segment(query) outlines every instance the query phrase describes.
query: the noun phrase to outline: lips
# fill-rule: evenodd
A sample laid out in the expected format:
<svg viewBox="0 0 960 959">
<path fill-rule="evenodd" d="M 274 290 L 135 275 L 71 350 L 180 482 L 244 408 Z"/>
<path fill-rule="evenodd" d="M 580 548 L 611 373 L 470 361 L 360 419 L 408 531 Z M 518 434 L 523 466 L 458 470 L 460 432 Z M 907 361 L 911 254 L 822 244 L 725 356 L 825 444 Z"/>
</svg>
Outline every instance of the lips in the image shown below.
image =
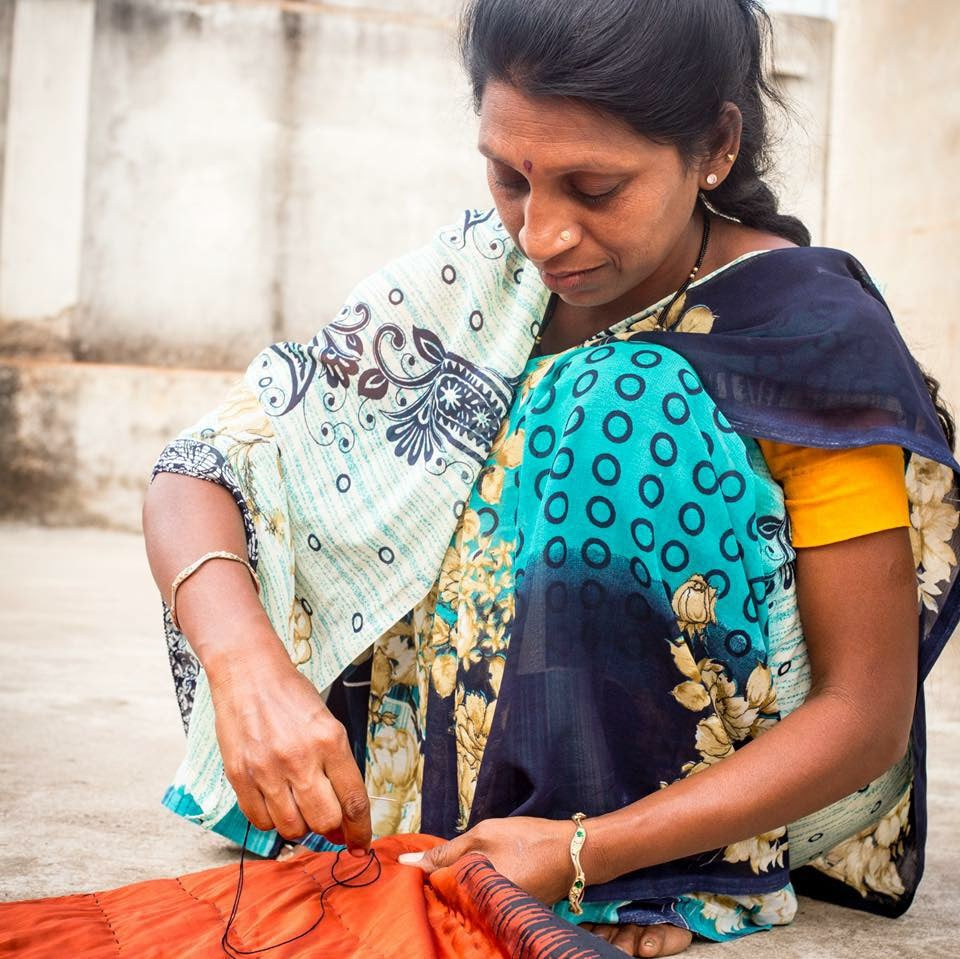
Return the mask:
<svg viewBox="0 0 960 959">
<path fill-rule="evenodd" d="M 595 267 L 577 271 L 552 272 L 541 270 L 541 277 L 545 285 L 554 292 L 568 292 L 577 290 L 586 284 L 591 276 L 603 267 Z"/>
<path fill-rule="evenodd" d="M 600 267 L 595 267 L 593 268 L 586 268 L 578 270 L 558 271 L 553 271 L 541 270 L 541 274 L 556 279 L 561 279 L 572 276 L 579 275 L 584 275 L 593 272 Z"/>
</svg>

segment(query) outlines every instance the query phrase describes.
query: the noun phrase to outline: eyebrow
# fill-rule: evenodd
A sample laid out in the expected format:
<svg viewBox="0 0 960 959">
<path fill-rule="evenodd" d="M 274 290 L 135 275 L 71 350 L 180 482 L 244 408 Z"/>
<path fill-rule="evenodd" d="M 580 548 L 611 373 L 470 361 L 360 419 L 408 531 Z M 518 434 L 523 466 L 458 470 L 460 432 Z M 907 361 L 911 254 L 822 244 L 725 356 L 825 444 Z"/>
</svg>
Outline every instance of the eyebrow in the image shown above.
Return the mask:
<svg viewBox="0 0 960 959">
<path fill-rule="evenodd" d="M 634 171 L 621 168 L 613 168 L 607 165 L 603 166 L 596 163 L 585 162 L 561 169 L 553 171 L 557 175 L 576 173 L 591 173 L 610 176 L 623 176 Z M 497 154 L 491 146 L 481 141 L 477 147 L 480 154 L 494 161 L 521 172 L 517 167 Z"/>
</svg>

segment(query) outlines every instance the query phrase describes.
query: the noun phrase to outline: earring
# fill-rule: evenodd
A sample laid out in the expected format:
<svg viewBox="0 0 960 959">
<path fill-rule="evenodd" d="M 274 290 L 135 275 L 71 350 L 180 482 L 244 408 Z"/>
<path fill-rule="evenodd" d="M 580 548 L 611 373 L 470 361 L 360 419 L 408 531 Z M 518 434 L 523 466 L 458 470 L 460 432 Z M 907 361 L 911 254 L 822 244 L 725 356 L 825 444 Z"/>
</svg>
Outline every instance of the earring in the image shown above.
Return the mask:
<svg viewBox="0 0 960 959">
<path fill-rule="evenodd" d="M 736 158 L 736 154 L 732 153 L 728 153 L 726 156 L 727 160 L 731 163 L 735 162 Z"/>
<path fill-rule="evenodd" d="M 564 243 L 569 241 L 571 237 L 570 231 L 565 229 L 559 235 L 559 239 Z"/>
<path fill-rule="evenodd" d="M 718 182 L 718 177 L 716 173 L 709 173 L 706 178 L 706 182 L 708 186 L 715 186 Z"/>
</svg>

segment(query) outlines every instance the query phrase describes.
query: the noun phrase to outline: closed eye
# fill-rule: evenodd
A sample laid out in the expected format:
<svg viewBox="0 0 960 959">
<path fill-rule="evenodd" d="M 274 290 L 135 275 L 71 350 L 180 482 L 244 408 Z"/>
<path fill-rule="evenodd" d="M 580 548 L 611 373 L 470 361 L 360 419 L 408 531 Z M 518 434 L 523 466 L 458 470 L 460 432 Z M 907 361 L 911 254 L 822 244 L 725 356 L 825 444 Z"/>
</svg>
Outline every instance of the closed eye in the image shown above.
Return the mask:
<svg viewBox="0 0 960 959">
<path fill-rule="evenodd" d="M 512 192 L 520 192 L 526 190 L 529 185 L 526 179 L 521 178 L 514 180 L 504 180 L 494 175 L 493 181 L 499 188 Z"/>
<path fill-rule="evenodd" d="M 591 193 L 574 188 L 573 192 L 576 198 L 587 205 L 598 205 L 611 198 L 619 192 L 621 185 L 618 185 L 609 190 L 599 193 Z"/>
</svg>

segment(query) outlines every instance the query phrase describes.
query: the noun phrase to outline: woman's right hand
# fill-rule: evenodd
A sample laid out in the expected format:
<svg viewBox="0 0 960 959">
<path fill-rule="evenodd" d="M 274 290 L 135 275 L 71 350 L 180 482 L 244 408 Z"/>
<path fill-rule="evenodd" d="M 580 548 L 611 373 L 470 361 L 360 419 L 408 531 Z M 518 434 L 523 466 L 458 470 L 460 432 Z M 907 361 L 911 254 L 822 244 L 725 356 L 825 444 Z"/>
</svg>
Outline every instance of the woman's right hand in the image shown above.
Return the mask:
<svg viewBox="0 0 960 959">
<path fill-rule="evenodd" d="M 276 829 L 282 837 L 295 841 L 310 831 L 346 843 L 350 851 L 363 855 L 372 839 L 368 796 L 342 724 L 333 717 L 316 688 L 297 670 L 283 652 L 274 634 L 269 643 L 251 644 L 260 648 L 260 656 L 231 658 L 228 665 L 221 662 L 213 674 L 208 673 L 216 720 L 216 731 L 227 777 L 236 793 L 240 809 L 255 827 L 264 830 Z M 263 649 L 279 649 L 279 655 L 263 655 Z"/>
<path fill-rule="evenodd" d="M 181 584 L 176 596 L 178 623 L 209 680 L 216 716 L 216 730 L 227 777 L 236 792 L 240 809 L 257 829 L 275 829 L 287 839 L 298 839 L 310 831 L 339 840 L 341 834 L 351 850 L 366 851 L 371 839 L 369 805 L 363 781 L 352 754 L 344 728 L 330 713 L 316 688 L 296 670 L 268 619 L 248 571 L 240 563 L 220 559 L 207 562 Z M 197 478 L 162 472 L 150 485 L 144 507 L 144 532 L 151 569 L 164 597 L 170 599 L 171 585 L 178 572 L 211 550 L 225 550 L 240 556 L 247 556 L 244 526 L 237 506 L 227 488 Z"/>
</svg>

